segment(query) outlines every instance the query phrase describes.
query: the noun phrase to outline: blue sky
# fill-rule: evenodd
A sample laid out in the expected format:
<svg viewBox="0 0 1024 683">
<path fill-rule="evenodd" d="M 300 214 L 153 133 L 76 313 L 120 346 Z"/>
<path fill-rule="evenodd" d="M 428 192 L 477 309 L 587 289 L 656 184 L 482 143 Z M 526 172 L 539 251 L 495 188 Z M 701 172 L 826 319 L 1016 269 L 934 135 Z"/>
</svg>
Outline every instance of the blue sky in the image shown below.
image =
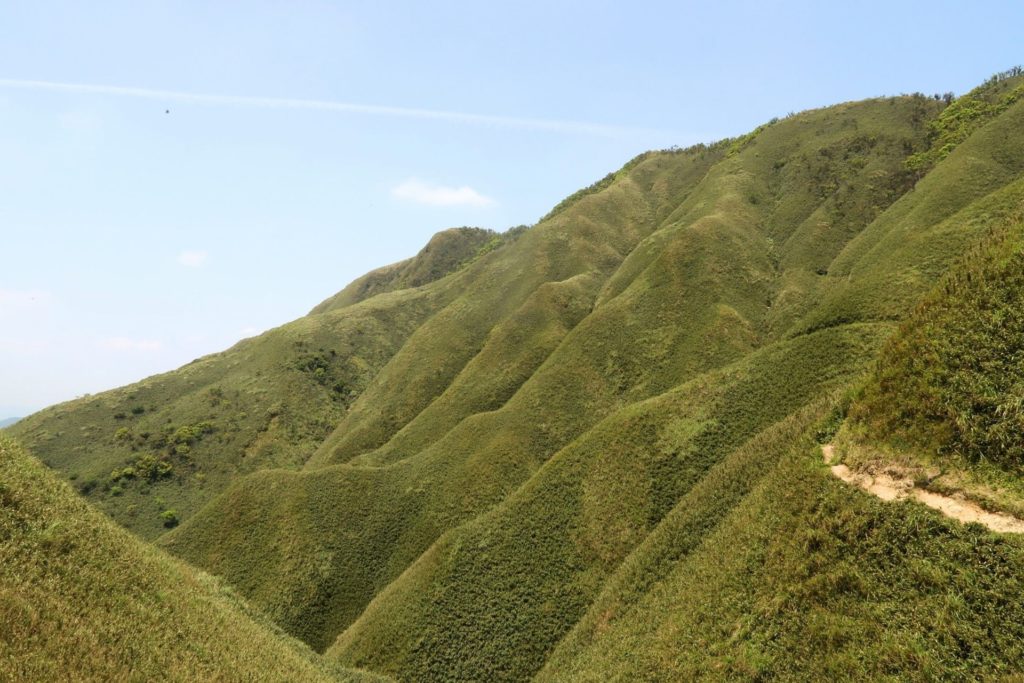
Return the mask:
<svg viewBox="0 0 1024 683">
<path fill-rule="evenodd" d="M 228 346 L 239 339 L 298 317 L 362 272 L 414 254 L 435 231 L 472 224 L 497 229 L 533 222 L 562 198 L 601 177 L 641 151 L 739 135 L 774 116 L 851 99 L 905 92 L 963 92 L 993 73 L 1024 61 L 1020 39 L 1024 8 L 1019 2 L 701 2 L 268 2 L 59 2 L 15 0 L 0 7 L 0 418 L 136 380 Z"/>
</svg>

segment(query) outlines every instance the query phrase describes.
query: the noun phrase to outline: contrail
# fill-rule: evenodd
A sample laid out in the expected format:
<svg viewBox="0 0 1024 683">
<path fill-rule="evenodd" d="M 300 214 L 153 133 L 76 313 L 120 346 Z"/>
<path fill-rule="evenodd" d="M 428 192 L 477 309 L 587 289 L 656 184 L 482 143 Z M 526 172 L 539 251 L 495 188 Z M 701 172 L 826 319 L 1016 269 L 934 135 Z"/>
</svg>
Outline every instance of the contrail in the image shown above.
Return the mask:
<svg viewBox="0 0 1024 683">
<path fill-rule="evenodd" d="M 201 104 L 283 109 L 298 109 L 328 111 L 432 120 L 479 125 L 603 136 L 655 132 L 639 128 L 566 120 L 523 118 L 395 106 L 364 104 L 325 100 L 204 94 L 169 90 L 33 80 L 0 79 L 0 87 L 93 94 Z"/>
</svg>

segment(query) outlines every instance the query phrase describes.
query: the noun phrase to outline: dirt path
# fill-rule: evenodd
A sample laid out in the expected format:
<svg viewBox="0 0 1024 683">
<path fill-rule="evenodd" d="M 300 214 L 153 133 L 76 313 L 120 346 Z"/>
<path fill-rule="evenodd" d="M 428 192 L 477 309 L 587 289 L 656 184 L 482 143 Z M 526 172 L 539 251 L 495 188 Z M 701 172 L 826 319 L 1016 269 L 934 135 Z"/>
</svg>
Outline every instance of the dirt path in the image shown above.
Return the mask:
<svg viewBox="0 0 1024 683">
<path fill-rule="evenodd" d="M 825 463 L 829 464 L 832 474 L 848 484 L 856 486 L 886 501 L 913 499 L 941 512 L 948 517 L 963 522 L 976 522 L 984 525 L 994 531 L 1002 533 L 1024 533 L 1024 521 L 1008 514 L 989 512 L 970 501 L 928 491 L 915 486 L 912 479 L 894 477 L 888 474 L 855 473 L 843 464 L 830 465 L 834 459 L 834 445 L 825 443 L 822 447 L 822 452 Z"/>
</svg>

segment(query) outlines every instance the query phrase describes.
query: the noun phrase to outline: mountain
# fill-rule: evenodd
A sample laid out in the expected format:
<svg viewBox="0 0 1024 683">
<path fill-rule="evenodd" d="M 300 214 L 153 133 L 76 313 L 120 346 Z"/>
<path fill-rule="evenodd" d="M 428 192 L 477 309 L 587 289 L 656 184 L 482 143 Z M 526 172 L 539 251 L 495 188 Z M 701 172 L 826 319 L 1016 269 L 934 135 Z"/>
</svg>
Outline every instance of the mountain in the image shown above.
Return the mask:
<svg viewBox="0 0 1024 683">
<path fill-rule="evenodd" d="M 0 419 L 0 428 L 9 427 L 17 422 L 22 418 L 14 417 L 8 418 Z"/>
<path fill-rule="evenodd" d="M 523 228 L 511 230 L 502 235 L 486 229 L 463 227 L 446 230 L 435 234 L 425 247 L 413 258 L 374 270 L 355 280 L 338 293 L 315 307 L 310 313 L 314 314 L 351 305 L 385 292 L 417 287 L 433 282 L 452 272 L 458 270 L 469 262 L 495 248 L 519 234 Z"/>
<path fill-rule="evenodd" d="M 654 680 L 990 678 L 1024 667 L 1017 584 L 1024 562 L 1020 540 L 946 517 L 915 503 L 885 502 L 834 477 L 821 461 L 824 444 L 859 478 L 891 473 L 912 488 L 967 497 L 994 510 L 1024 514 L 1019 445 L 1024 325 L 1019 319 L 1024 173 L 1024 79 L 1013 69 L 955 100 L 913 95 L 845 103 L 771 121 L 739 139 L 639 155 L 618 171 L 567 198 L 535 225 L 499 234 L 466 227 L 438 234 L 416 257 L 363 276 L 295 322 L 139 384 L 49 408 L 18 423 L 9 431 L 92 503 L 142 538 L 224 581 L 283 630 L 339 664 L 407 680 Z"/>
<path fill-rule="evenodd" d="M 300 643 L 285 636 L 221 582 L 170 557 L 126 532 L 79 498 L 73 490 L 7 438 L 0 437 L 0 680 L 216 680 L 384 681 L 381 677 L 343 669 L 325 661 Z"/>
</svg>

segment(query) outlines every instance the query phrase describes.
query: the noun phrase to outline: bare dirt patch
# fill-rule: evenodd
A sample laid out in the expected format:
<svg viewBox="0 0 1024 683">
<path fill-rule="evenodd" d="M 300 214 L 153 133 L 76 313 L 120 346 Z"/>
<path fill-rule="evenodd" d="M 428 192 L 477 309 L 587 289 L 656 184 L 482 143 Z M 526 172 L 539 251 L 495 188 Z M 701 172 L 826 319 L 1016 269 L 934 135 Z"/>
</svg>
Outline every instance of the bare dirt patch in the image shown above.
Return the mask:
<svg viewBox="0 0 1024 683">
<path fill-rule="evenodd" d="M 846 483 L 860 488 L 886 501 L 913 499 L 939 511 L 948 517 L 965 523 L 972 522 L 979 523 L 998 533 L 1024 533 L 1024 521 L 1008 514 L 987 511 L 975 503 L 965 498 L 950 496 L 926 490 L 916 486 L 913 478 L 898 468 L 889 468 L 881 472 L 856 472 L 842 464 L 831 465 L 835 458 L 834 445 L 825 443 L 822 447 L 823 458 L 833 475 Z"/>
</svg>

